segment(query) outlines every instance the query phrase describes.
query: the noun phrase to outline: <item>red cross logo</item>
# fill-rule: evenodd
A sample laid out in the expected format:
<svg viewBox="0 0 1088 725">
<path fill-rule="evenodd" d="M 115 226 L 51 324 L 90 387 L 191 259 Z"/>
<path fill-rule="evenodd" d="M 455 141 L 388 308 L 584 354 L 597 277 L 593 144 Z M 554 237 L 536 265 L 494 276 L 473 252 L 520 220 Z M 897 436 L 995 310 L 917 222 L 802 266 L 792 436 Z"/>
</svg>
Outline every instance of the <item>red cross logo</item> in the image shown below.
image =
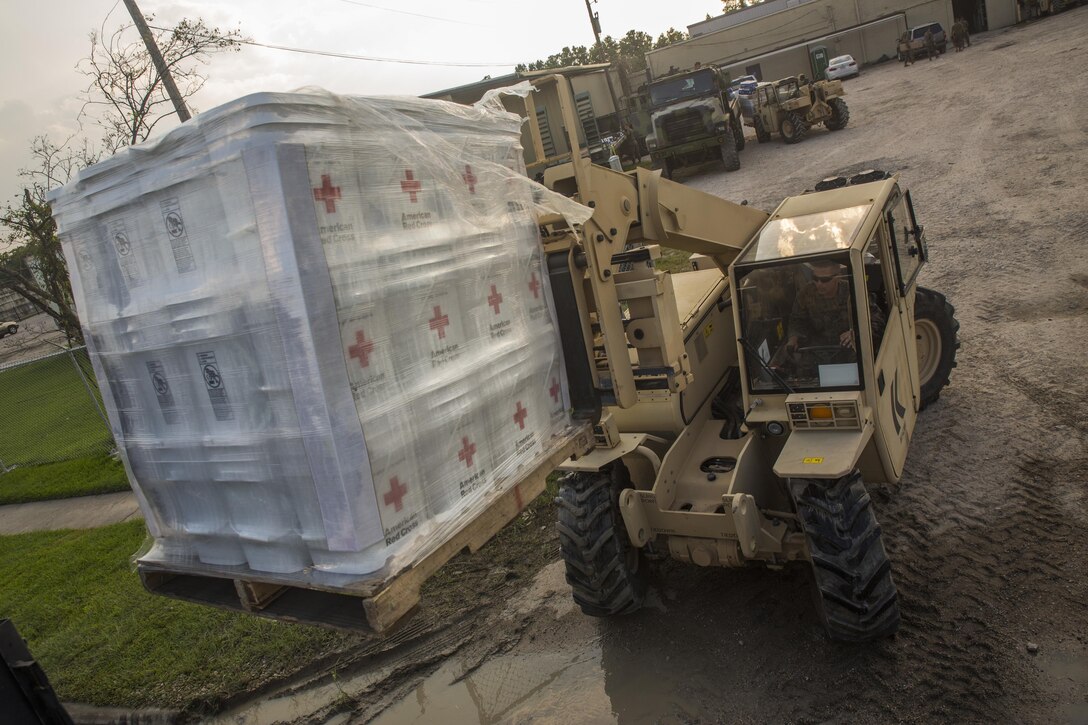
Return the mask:
<svg viewBox="0 0 1088 725">
<path fill-rule="evenodd" d="M 472 172 L 471 166 L 467 165 L 465 167 L 465 172 L 463 175 L 463 179 L 471 193 L 475 194 L 475 185 L 477 181 L 477 177 Z"/>
<path fill-rule="evenodd" d="M 394 476 L 390 481 L 390 491 L 383 495 L 384 503 L 386 506 L 393 505 L 397 513 L 403 509 L 403 497 L 407 494 L 408 490 L 407 486 L 401 484 L 398 477 Z"/>
<path fill-rule="evenodd" d="M 335 201 L 341 199 L 341 191 L 339 186 L 332 186 L 330 175 L 323 174 L 321 177 L 322 181 L 322 186 L 313 190 L 314 201 L 323 201 L 325 205 L 325 209 L 326 213 L 335 213 Z"/>
<path fill-rule="evenodd" d="M 513 420 L 518 424 L 519 428 L 523 430 L 525 426 L 524 422 L 527 415 L 527 410 L 522 406 L 522 402 L 518 401 L 515 415 L 513 416 Z"/>
<path fill-rule="evenodd" d="M 443 339 L 446 337 L 445 328 L 450 324 L 448 315 L 442 314 L 440 306 L 436 306 L 433 308 L 435 317 L 429 321 L 431 330 L 436 330 L 438 334 L 439 339 Z"/>
<path fill-rule="evenodd" d="M 536 276 L 535 271 L 532 274 L 531 280 L 529 284 L 529 288 L 533 294 L 533 298 L 539 298 L 540 283 Z"/>
<path fill-rule="evenodd" d="M 349 357 L 355 358 L 359 361 L 360 367 L 365 368 L 369 367 L 369 354 L 374 350 L 374 343 L 366 339 L 363 331 L 357 331 L 355 336 L 356 343 L 348 348 L 349 353 Z"/>
<path fill-rule="evenodd" d="M 412 170 L 405 170 L 405 179 L 400 182 L 401 187 L 403 191 L 409 194 L 410 202 L 417 203 L 417 193 L 421 190 L 422 186 L 420 182 L 414 179 L 414 175 Z"/>
<path fill-rule="evenodd" d="M 470 443 L 468 437 L 462 437 L 463 448 L 458 452 L 458 459 L 466 463 L 466 468 L 472 467 L 473 463 L 473 455 L 477 452 L 477 448 L 474 443 Z"/>
<path fill-rule="evenodd" d="M 560 389 L 557 380 L 553 377 L 551 387 L 549 388 L 549 392 L 554 401 L 557 403 L 559 402 L 559 398 L 558 394 Z"/>
<path fill-rule="evenodd" d="M 492 306 L 496 315 L 500 314 L 500 306 L 503 300 L 502 294 L 497 291 L 496 285 L 491 285 L 490 290 L 491 294 L 487 297 L 488 304 Z"/>
</svg>

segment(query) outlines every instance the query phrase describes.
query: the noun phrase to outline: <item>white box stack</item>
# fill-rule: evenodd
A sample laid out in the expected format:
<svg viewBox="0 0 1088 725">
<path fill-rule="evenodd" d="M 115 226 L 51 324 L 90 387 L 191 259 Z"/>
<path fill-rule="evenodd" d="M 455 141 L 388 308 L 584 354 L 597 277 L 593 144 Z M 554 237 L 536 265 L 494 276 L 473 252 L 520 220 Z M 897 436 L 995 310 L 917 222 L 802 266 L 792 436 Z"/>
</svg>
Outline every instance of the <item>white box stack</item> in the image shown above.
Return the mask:
<svg viewBox="0 0 1088 725">
<path fill-rule="evenodd" d="M 149 558 L 215 569 L 248 570 L 308 577 L 383 575 L 432 548 L 435 538 L 476 512 L 472 508 L 569 430 L 557 334 L 548 309 L 529 181 L 523 177 L 518 117 L 500 111 L 415 99 L 375 99 L 296 93 L 251 95 L 199 116 L 156 142 L 128 149 L 85 171 L 51 198 L 72 275 L 76 300 L 114 433 L 156 544 Z"/>
</svg>

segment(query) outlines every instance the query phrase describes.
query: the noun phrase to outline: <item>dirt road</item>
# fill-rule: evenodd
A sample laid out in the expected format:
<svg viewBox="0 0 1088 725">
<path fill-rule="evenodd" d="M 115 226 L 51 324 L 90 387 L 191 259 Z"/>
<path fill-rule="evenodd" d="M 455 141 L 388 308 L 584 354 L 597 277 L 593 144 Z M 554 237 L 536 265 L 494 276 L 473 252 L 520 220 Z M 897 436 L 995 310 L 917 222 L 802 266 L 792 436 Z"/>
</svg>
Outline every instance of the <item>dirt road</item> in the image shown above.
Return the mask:
<svg viewBox="0 0 1088 725">
<path fill-rule="evenodd" d="M 360 653 L 356 667 L 306 685 L 295 695 L 267 694 L 257 706 L 243 706 L 223 718 L 231 722 L 305 721 L 626 723 L 763 722 L 1088 722 L 1088 379 L 1084 345 L 1088 337 L 1088 206 L 1084 201 L 1088 174 L 1088 6 L 1028 26 L 973 38 L 972 48 L 908 67 L 885 63 L 846 83 L 852 116 L 849 128 L 834 134 L 818 128 L 799 146 L 749 143 L 737 174 L 708 169 L 680 180 L 696 188 L 766 209 L 824 177 L 872 167 L 898 171 L 912 192 L 927 231 L 932 256 L 921 283 L 944 292 L 957 308 L 963 345 L 951 387 L 922 415 L 902 483 L 872 490 L 900 595 L 903 623 L 896 638 L 859 648 L 828 643 L 817 621 L 804 568 L 780 572 L 708 570 L 665 563 L 656 573 L 649 606 L 637 614 L 606 621 L 588 619 L 571 606 L 551 526 L 526 526 L 522 537 L 458 562 L 444 592 L 427 606 L 486 604 L 385 652 Z M 552 561 L 537 572 L 518 570 L 520 546 L 544 552 Z"/>
</svg>

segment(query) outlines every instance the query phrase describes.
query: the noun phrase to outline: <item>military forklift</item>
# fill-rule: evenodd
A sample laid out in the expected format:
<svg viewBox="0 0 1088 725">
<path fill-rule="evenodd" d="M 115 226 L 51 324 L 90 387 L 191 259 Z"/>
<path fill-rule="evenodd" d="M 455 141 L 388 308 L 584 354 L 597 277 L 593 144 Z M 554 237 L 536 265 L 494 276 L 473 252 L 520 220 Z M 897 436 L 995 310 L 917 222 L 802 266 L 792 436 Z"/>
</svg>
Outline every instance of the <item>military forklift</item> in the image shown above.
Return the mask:
<svg viewBox="0 0 1088 725">
<path fill-rule="evenodd" d="M 802 141 L 813 126 L 823 123 L 829 130 L 836 131 L 845 128 L 849 120 L 849 109 L 843 97 L 844 91 L 840 80 L 810 82 L 803 75 L 788 77 L 777 81 L 758 83 L 754 93 L 754 111 L 748 123 L 754 127 L 758 143 L 767 143 L 776 130 L 788 145 Z"/>
<path fill-rule="evenodd" d="M 557 503 L 561 553 L 576 604 L 588 615 L 607 616 L 637 611 L 647 590 L 647 560 L 669 557 L 704 567 L 808 566 L 813 577 L 820 619 L 833 640 L 866 641 L 895 633 L 900 617 L 892 571 L 866 484 L 895 483 L 901 476 L 919 411 L 937 399 L 955 364 L 958 325 L 952 307 L 940 293 L 917 286 L 919 272 L 927 260 L 926 238 L 910 196 L 896 176 L 875 172 L 823 181 L 816 190 L 786 199 L 771 214 L 693 190 L 642 167 L 625 174 L 592 164 L 569 131 L 578 128 L 570 83 L 560 75 L 535 78 L 536 91 L 525 100 L 530 121 L 537 103 L 561 112 L 571 152 L 546 159 L 537 126 L 528 129 L 545 185 L 594 209 L 585 225 L 569 225 L 559 215 L 539 219 L 547 269 L 561 335 L 573 415 L 592 425 L 595 446 L 565 462 Z M 663 247 L 693 253 L 689 271 L 667 274 L 656 267 Z M 837 327 L 822 330 L 813 320 L 837 320 Z"/>
</svg>

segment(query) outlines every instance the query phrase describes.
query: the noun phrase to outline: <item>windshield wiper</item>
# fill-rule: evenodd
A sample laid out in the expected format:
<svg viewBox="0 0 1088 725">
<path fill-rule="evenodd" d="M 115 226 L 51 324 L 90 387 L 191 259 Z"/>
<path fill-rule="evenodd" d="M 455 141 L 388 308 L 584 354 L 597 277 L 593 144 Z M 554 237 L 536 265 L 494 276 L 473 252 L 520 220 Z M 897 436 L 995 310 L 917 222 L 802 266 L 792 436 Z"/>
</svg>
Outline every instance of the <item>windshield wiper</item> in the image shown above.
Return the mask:
<svg viewBox="0 0 1088 725">
<path fill-rule="evenodd" d="M 788 394 L 793 394 L 794 392 L 781 376 L 766 363 L 759 354 L 758 350 L 748 341 L 742 337 L 737 340 L 742 344 L 760 364 L 766 372 L 770 374 L 780 386 L 786 390 Z"/>
</svg>

